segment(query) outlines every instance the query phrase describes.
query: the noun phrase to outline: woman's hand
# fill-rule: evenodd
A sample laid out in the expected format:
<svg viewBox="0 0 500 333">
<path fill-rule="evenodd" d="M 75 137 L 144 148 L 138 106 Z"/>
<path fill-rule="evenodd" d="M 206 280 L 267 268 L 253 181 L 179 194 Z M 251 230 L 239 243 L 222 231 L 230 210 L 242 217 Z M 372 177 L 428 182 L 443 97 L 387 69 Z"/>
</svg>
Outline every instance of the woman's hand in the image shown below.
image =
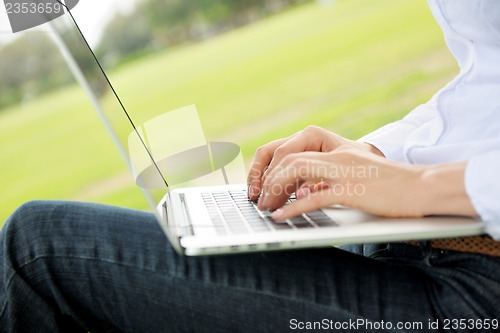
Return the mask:
<svg viewBox="0 0 500 333">
<path fill-rule="evenodd" d="M 257 150 L 253 161 L 250 167 L 250 171 L 248 177 L 248 196 L 250 200 L 257 200 L 261 194 L 262 184 L 268 175 L 274 168 L 282 162 L 284 158 L 290 154 L 309 151 L 316 152 L 330 152 L 340 147 L 349 147 L 383 156 L 383 154 L 376 148 L 368 144 L 349 140 L 316 126 L 310 126 L 305 129 L 296 133 L 290 137 L 277 140 L 269 143 L 261 147 Z"/>
<path fill-rule="evenodd" d="M 276 210 L 272 215 L 275 220 L 283 220 L 303 213 L 337 204 L 358 208 L 373 214 L 396 217 L 417 217 L 433 214 L 450 214 L 475 216 L 476 213 L 465 191 L 464 178 L 466 163 L 454 163 L 431 166 L 417 166 L 394 162 L 360 149 L 348 148 L 344 147 L 326 152 L 305 152 L 288 154 L 280 159 L 266 175 L 263 185 L 263 193 L 258 205 L 260 209 Z M 292 203 L 283 206 L 290 195 L 305 184 L 320 184 L 315 191 L 310 192 Z"/>
</svg>

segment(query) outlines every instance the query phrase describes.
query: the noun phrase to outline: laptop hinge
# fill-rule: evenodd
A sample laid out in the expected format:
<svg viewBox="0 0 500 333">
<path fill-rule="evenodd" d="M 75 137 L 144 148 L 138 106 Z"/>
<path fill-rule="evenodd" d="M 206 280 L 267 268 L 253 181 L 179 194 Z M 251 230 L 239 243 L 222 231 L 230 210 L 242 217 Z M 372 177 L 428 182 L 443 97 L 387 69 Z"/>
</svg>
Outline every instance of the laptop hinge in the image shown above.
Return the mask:
<svg viewBox="0 0 500 333">
<path fill-rule="evenodd" d="M 194 235 L 194 232 L 192 226 L 192 222 L 187 205 L 187 202 L 186 202 L 184 193 L 180 193 L 179 196 L 181 203 L 182 207 L 182 211 L 184 216 L 182 225 L 180 225 L 181 229 L 179 235 L 181 236 Z"/>
<path fill-rule="evenodd" d="M 175 224 L 174 218 L 168 211 L 168 206 L 167 202 L 164 202 L 162 206 L 162 207 L 165 212 L 166 219 L 167 223 L 167 229 L 168 227 L 171 231 L 171 235 L 175 237 L 179 242 L 181 238 L 185 236 L 191 235 L 190 230 L 189 232 L 190 226 L 180 225 L 176 223 Z"/>
</svg>

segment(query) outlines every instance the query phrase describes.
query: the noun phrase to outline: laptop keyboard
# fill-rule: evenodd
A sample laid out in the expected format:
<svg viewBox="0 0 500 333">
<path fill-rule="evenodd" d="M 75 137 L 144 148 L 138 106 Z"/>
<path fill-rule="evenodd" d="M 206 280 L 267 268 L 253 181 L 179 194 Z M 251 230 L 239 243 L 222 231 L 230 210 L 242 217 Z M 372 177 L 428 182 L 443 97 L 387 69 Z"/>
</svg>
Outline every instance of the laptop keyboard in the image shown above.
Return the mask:
<svg viewBox="0 0 500 333">
<path fill-rule="evenodd" d="M 333 227 L 338 225 L 333 220 L 320 210 L 315 211 L 292 218 L 284 222 L 276 223 L 270 217 L 271 212 L 265 212 L 258 210 L 256 204 L 248 200 L 246 192 L 242 190 L 240 191 L 223 191 L 205 192 L 201 193 L 202 198 L 206 206 L 211 219 L 214 224 L 217 234 L 221 235 L 236 234 L 242 234 L 251 232 L 255 233 L 273 230 L 296 230 L 308 228 Z"/>
</svg>

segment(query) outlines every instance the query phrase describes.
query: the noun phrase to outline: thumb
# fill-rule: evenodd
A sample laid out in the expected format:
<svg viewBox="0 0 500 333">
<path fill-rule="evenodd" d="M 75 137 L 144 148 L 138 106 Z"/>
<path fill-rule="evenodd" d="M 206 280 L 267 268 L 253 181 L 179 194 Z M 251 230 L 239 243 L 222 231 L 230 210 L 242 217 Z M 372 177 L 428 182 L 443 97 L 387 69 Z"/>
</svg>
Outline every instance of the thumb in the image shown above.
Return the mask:
<svg viewBox="0 0 500 333">
<path fill-rule="evenodd" d="M 307 213 L 321 208 L 327 207 L 334 204 L 341 203 L 343 198 L 338 196 L 334 196 L 329 193 L 328 189 L 315 192 L 310 192 L 309 194 L 298 199 L 292 203 L 288 204 L 277 210 L 272 213 L 271 216 L 274 221 L 282 221 L 299 215 L 303 213 Z"/>
</svg>

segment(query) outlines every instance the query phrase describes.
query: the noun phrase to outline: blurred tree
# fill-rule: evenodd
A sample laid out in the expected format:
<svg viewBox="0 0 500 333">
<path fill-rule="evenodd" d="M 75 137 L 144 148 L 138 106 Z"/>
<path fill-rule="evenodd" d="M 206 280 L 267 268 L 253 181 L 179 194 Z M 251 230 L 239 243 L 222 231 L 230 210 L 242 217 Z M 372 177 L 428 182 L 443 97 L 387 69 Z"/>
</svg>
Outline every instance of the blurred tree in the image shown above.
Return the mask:
<svg viewBox="0 0 500 333">
<path fill-rule="evenodd" d="M 148 24 L 150 25 L 153 38 L 158 45 L 165 46 L 181 43 L 190 40 L 202 38 L 254 21 L 261 17 L 293 4 L 308 0 L 188 0 L 143 0 L 136 9 L 142 11 L 146 14 Z M 198 28 L 204 26 L 205 33 L 200 34 Z"/>
<path fill-rule="evenodd" d="M 188 1 L 182 0 L 149 0 L 143 2 L 138 8 L 139 11 L 144 11 L 151 27 L 152 35 L 156 43 L 162 46 L 170 44 L 177 44 L 190 38 L 188 29 L 193 23 L 194 13 L 196 12 L 198 0 L 192 0 Z"/>
<path fill-rule="evenodd" d="M 103 32 L 103 37 L 99 45 L 99 54 L 105 55 L 107 64 L 113 64 L 118 59 L 148 47 L 152 41 L 151 31 L 147 21 L 145 12 L 141 11 L 135 11 L 126 15 L 122 14 L 118 14 L 108 23 Z"/>
<path fill-rule="evenodd" d="M 140 0 L 131 14 L 119 14 L 108 23 L 103 33 L 103 37 L 98 47 L 99 58 L 109 65 L 115 64 L 123 59 L 153 48 L 162 48 L 194 40 L 204 39 L 232 28 L 246 24 L 300 2 L 311 0 Z M 66 66 L 54 44 L 44 34 L 27 34 L 0 48 L 0 108 L 35 96 L 46 91 L 73 81 Z M 61 34 L 71 49 L 74 57 L 84 72 L 97 70 L 92 58 L 77 34 L 73 31 L 61 30 Z M 96 79 L 90 83 L 97 93 L 104 93 L 107 87 L 101 76 L 95 75 Z"/>
<path fill-rule="evenodd" d="M 54 87 L 59 86 L 67 82 L 71 79 L 65 68 L 64 63 L 60 55 L 55 46 L 45 34 L 27 34 L 4 46 L 0 50 L 0 108 L 19 101 L 29 99 Z"/>
</svg>

